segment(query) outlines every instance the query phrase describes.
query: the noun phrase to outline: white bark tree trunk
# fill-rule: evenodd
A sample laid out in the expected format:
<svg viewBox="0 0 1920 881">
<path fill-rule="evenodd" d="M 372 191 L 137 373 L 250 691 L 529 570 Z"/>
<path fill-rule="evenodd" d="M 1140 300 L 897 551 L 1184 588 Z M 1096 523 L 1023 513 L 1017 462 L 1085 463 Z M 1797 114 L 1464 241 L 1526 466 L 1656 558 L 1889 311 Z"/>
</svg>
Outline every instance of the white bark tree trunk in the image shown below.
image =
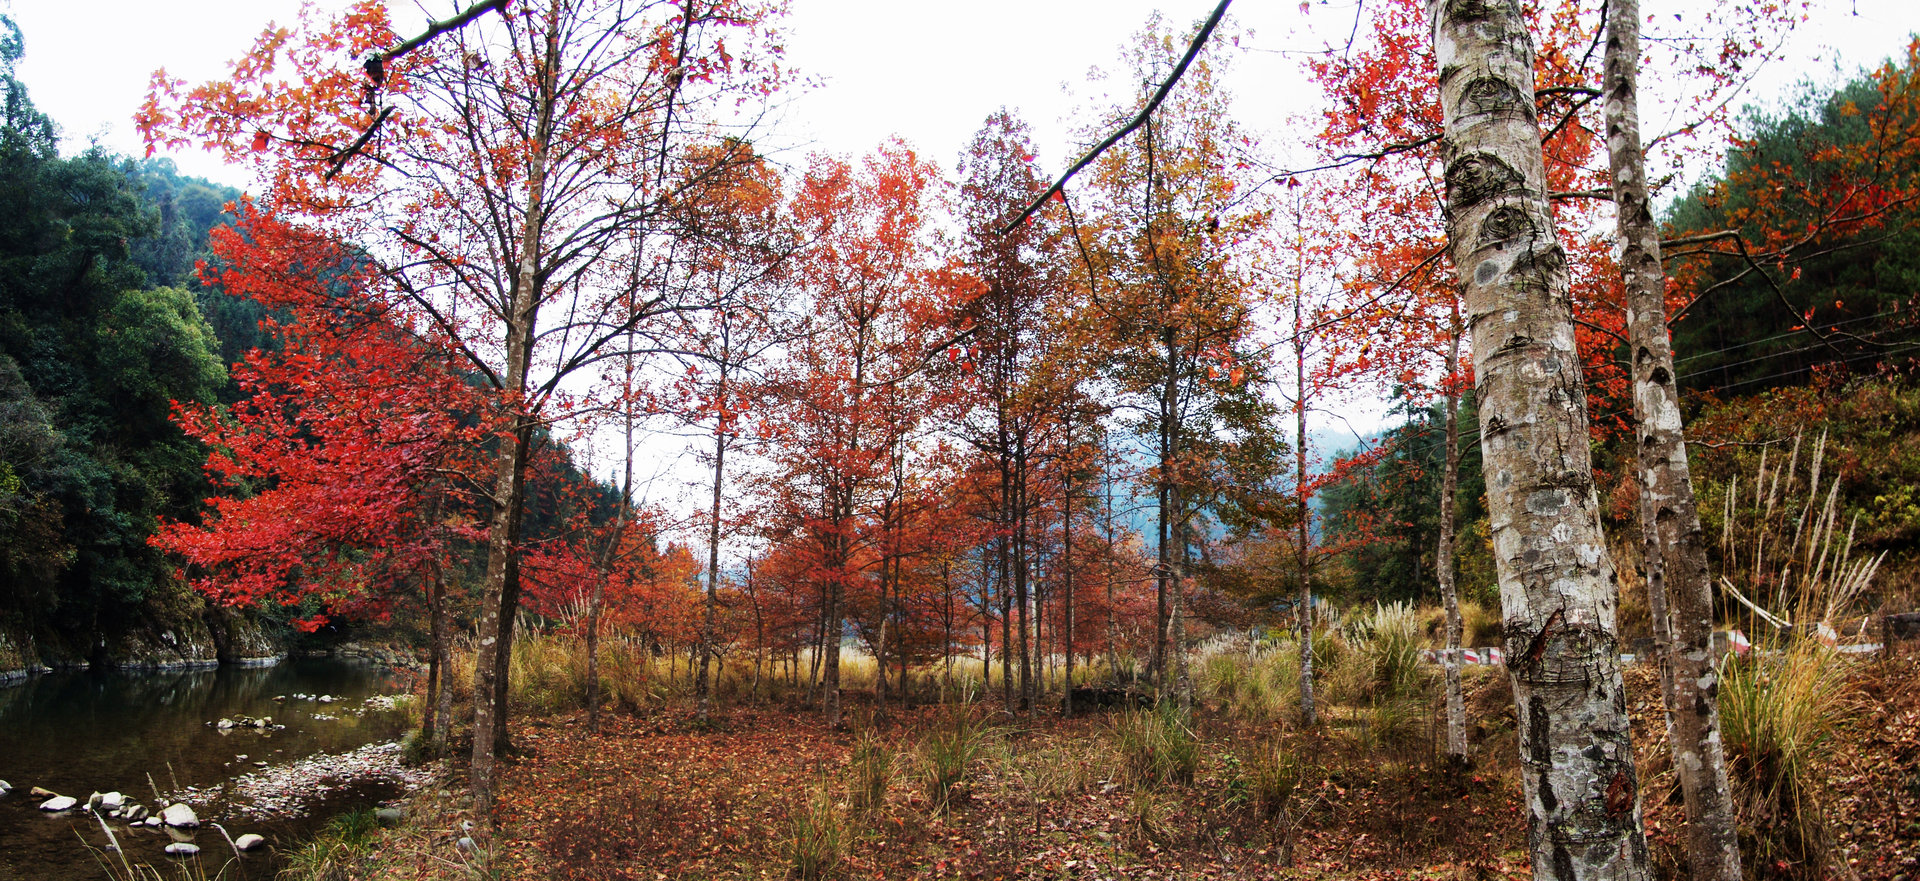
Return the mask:
<svg viewBox="0 0 1920 881">
<path fill-rule="evenodd" d="M 1515 697 L 1534 877 L 1541 880 L 1647 879 L 1648 863 L 1616 635 L 1617 588 L 1613 565 L 1601 533 L 1590 458 L 1585 394 L 1568 297 L 1569 277 L 1546 196 L 1544 163 L 1534 108 L 1533 45 L 1517 0 L 1428 0 L 1427 7 L 1439 69 L 1449 238 L 1468 306 L 1492 534 L 1502 597 L 1505 640 Z"/>
<path fill-rule="evenodd" d="M 1606 30 L 1604 109 L 1626 303 L 1626 322 L 1632 358 L 1641 524 L 1650 608 L 1665 618 L 1654 623 L 1661 650 L 1667 731 L 1688 817 L 1686 841 L 1692 877 L 1701 881 L 1738 881 L 1743 876 L 1717 712 L 1717 673 L 1711 658 L 1712 599 L 1703 534 L 1691 481 L 1665 306 L 1665 277 L 1661 262 L 1659 235 L 1651 210 L 1637 106 L 1637 70 L 1640 57 L 1639 0 L 1610 0 Z"/>
</svg>

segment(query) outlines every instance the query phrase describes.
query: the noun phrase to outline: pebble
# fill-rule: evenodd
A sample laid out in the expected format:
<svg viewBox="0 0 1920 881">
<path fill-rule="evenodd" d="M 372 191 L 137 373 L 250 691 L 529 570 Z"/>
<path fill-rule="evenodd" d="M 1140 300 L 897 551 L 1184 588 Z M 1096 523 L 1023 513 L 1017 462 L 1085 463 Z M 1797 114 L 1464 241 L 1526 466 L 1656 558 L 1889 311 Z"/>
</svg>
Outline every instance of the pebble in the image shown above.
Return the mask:
<svg viewBox="0 0 1920 881">
<path fill-rule="evenodd" d="M 40 804 L 40 809 L 44 811 L 55 812 L 70 810 L 80 803 L 77 798 L 67 796 L 56 796 Z"/>
<path fill-rule="evenodd" d="M 191 856 L 199 853 L 200 849 L 197 845 L 187 842 L 178 842 L 169 844 L 165 848 L 165 852 L 171 855 L 182 856 Z"/>
<path fill-rule="evenodd" d="M 169 826 L 185 828 L 197 827 L 200 823 L 198 817 L 189 805 L 177 802 L 163 809 L 159 815 L 161 820 Z"/>
<path fill-rule="evenodd" d="M 210 803 L 224 796 L 236 802 L 235 816 L 253 819 L 298 814 L 329 792 L 359 781 L 384 779 L 394 781 L 408 790 L 418 789 L 429 777 L 427 769 L 408 768 L 400 763 L 401 745 L 392 742 L 369 745 L 341 754 L 319 754 L 281 765 L 254 762 L 260 769 L 235 778 L 227 784 L 197 788 L 187 787 L 175 794 L 184 799 Z"/>
</svg>

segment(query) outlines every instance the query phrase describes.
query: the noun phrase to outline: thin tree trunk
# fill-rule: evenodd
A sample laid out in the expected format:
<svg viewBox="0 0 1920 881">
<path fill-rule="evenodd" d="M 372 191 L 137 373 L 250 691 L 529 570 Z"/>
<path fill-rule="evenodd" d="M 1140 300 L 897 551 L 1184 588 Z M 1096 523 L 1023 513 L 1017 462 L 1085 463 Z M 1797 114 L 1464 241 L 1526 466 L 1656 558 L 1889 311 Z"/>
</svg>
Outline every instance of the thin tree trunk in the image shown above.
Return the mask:
<svg viewBox="0 0 1920 881">
<path fill-rule="evenodd" d="M 1071 718 L 1074 710 L 1072 702 L 1074 659 L 1073 653 L 1074 605 L 1073 563 L 1073 474 L 1072 413 L 1069 409 L 1066 430 L 1066 455 L 1063 476 L 1064 489 L 1062 507 L 1063 541 L 1061 570 L 1064 589 L 1064 633 L 1062 644 L 1065 653 L 1062 715 Z"/>
<path fill-rule="evenodd" d="M 1719 725 L 1716 670 L 1711 658 L 1712 600 L 1704 538 L 1691 481 L 1665 306 L 1665 277 L 1661 263 L 1659 237 L 1650 206 L 1637 105 L 1637 70 L 1640 57 L 1639 0 L 1610 0 L 1606 30 L 1604 108 L 1627 309 L 1626 322 L 1632 356 L 1643 554 L 1650 608 L 1662 612 L 1654 630 L 1661 643 L 1665 712 L 1674 768 L 1682 787 L 1687 815 L 1687 851 L 1692 877 L 1701 881 L 1738 881 L 1743 875 Z"/>
<path fill-rule="evenodd" d="M 443 598 L 442 580 L 437 563 L 432 564 L 427 593 L 429 609 L 430 643 L 429 667 L 421 739 L 432 745 L 436 753 L 445 742 L 444 721 L 437 713 L 440 693 L 446 690 L 444 683 L 447 676 L 446 657 L 444 653 L 443 622 L 441 613 Z"/>
<path fill-rule="evenodd" d="M 842 615 L 840 609 L 843 593 L 841 578 L 836 574 L 829 582 L 828 618 L 824 639 L 826 656 L 824 664 L 823 700 L 825 720 L 829 728 L 839 728 L 841 724 L 840 659 L 842 636 Z"/>
<path fill-rule="evenodd" d="M 436 723 L 433 744 L 435 755 L 445 757 L 448 753 L 453 717 L 453 690 L 450 685 L 455 674 L 451 663 L 452 618 L 444 587 L 444 574 L 436 576 L 436 591 L 439 595 L 439 601 L 435 610 L 436 628 L 434 654 L 440 658 L 440 683 L 433 712 L 436 718 Z"/>
<path fill-rule="evenodd" d="M 1113 492 L 1114 486 L 1110 466 L 1112 461 L 1109 457 L 1103 465 L 1105 537 L 1106 553 L 1103 565 L 1105 573 L 1106 625 L 1107 653 L 1110 672 L 1116 676 L 1119 672 L 1118 661 L 1118 622 L 1115 614 L 1116 590 L 1114 566 L 1115 542 L 1113 516 Z"/>
<path fill-rule="evenodd" d="M 1184 586 L 1189 559 L 1189 545 L 1185 525 L 1182 521 L 1174 532 L 1180 537 L 1170 580 L 1170 633 L 1169 650 L 1172 666 L 1174 700 L 1183 720 L 1192 721 L 1193 692 L 1185 643 Z M 1175 500 L 1176 512 L 1182 504 L 1176 491 Z"/>
<path fill-rule="evenodd" d="M 605 586 L 618 560 L 632 506 L 633 466 L 633 417 L 630 405 L 633 387 L 633 366 L 629 359 L 625 370 L 623 428 L 623 474 L 619 507 L 600 561 L 587 615 L 586 706 L 588 732 L 596 732 L 601 701 L 599 667 L 599 641 L 600 621 L 605 599 Z"/>
<path fill-rule="evenodd" d="M 700 658 L 696 684 L 697 704 L 696 718 L 703 724 L 710 719 L 711 691 L 710 667 L 716 636 L 717 600 L 717 582 L 719 575 L 719 547 L 722 517 L 721 512 L 725 457 L 727 446 L 726 427 L 727 373 L 724 321 L 723 317 L 723 347 L 719 378 L 722 415 L 716 416 L 715 443 L 715 458 L 712 477 L 711 510 L 708 533 L 709 543 L 708 575 L 704 600 Z"/>
<path fill-rule="evenodd" d="M 1020 674 L 1019 709 L 1024 714 L 1031 715 L 1034 701 L 1035 675 L 1031 642 L 1029 546 L 1028 538 L 1029 508 L 1027 496 L 1028 474 L 1025 436 L 1016 441 L 1014 482 L 1015 516 L 1015 534 L 1014 575 L 1015 601 L 1018 607 L 1018 628 L 1017 632 Z"/>
<path fill-rule="evenodd" d="M 1533 43 L 1516 0 L 1428 0 L 1427 8 L 1440 75 L 1449 238 L 1469 313 L 1492 536 L 1502 595 L 1505 641 L 1517 709 L 1517 726 L 1534 877 L 1543 881 L 1642 881 L 1650 876 L 1617 644 L 1613 564 L 1600 530 L 1590 457 L 1585 394 L 1570 307 L 1569 278 L 1546 195 L 1545 169 L 1534 108 Z"/>
<path fill-rule="evenodd" d="M 992 575 L 992 559 L 983 548 L 981 556 L 981 621 L 983 632 L 982 654 L 983 666 L 982 699 L 991 689 L 992 643 L 992 608 L 991 597 Z"/>
<path fill-rule="evenodd" d="M 1459 767 L 1467 761 L 1466 721 L 1461 685 L 1462 622 L 1455 577 L 1454 552 L 1457 483 L 1460 458 L 1458 421 L 1459 393 L 1452 380 L 1457 370 L 1462 331 L 1456 299 L 1445 380 L 1445 456 L 1439 510 L 1439 536 L 1436 549 L 1436 576 L 1440 586 L 1446 615 L 1445 682 L 1447 754 Z"/>
<path fill-rule="evenodd" d="M 1296 278 L 1294 297 L 1294 338 L 1292 344 L 1295 356 L 1296 378 L 1295 410 L 1296 432 L 1295 444 L 1296 464 L 1296 569 L 1300 582 L 1296 619 L 1299 632 L 1299 684 L 1302 725 L 1310 728 L 1318 722 L 1314 691 L 1313 642 L 1314 630 L 1311 570 L 1310 515 L 1307 468 L 1306 398 L 1308 385 L 1304 357 L 1306 344 L 1301 301 L 1304 294 L 1300 278 Z"/>
</svg>

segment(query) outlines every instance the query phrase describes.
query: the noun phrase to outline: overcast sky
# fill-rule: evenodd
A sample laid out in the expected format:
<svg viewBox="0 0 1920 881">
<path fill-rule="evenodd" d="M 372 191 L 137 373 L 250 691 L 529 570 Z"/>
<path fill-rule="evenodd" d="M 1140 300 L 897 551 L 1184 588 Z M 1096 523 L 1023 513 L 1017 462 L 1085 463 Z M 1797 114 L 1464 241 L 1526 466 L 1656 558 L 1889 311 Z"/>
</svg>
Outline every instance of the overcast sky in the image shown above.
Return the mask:
<svg viewBox="0 0 1920 881">
<path fill-rule="evenodd" d="M 948 169 L 988 113 L 1003 104 L 1019 111 L 1035 128 L 1044 168 L 1060 169 L 1072 149 L 1077 109 L 1087 101 L 1086 73 L 1096 65 L 1115 69 L 1119 49 L 1156 8 L 1184 29 L 1211 11 L 1207 0 L 793 0 L 787 42 L 792 63 L 821 84 L 793 100 L 778 134 L 788 147 L 860 153 L 896 134 Z M 295 0 L 0 0 L 25 31 L 27 54 L 20 72 L 37 104 L 62 125 L 70 151 L 96 138 L 111 149 L 137 156 L 141 149 L 129 120 L 157 67 L 193 83 L 219 77 L 268 22 L 292 23 L 301 4 Z M 1246 34 L 1230 80 L 1239 119 L 1285 153 L 1287 120 L 1312 109 L 1313 92 L 1299 73 L 1300 54 L 1346 38 L 1354 18 L 1353 0 L 1315 0 L 1304 15 L 1297 0 L 1238 0 L 1229 16 Z M 1830 80 L 1834 58 L 1851 69 L 1897 53 L 1920 21 L 1916 0 L 1828 0 L 1792 38 L 1791 64 L 1776 64 L 1752 93 L 1764 97 L 1809 74 Z M 249 180 L 198 152 L 174 157 L 184 171 L 244 186 Z M 402 12 L 394 17 L 401 29 L 427 18 L 426 12 Z M 426 7 L 441 15 L 455 8 L 454 0 L 431 0 Z M 396 0 L 396 8 L 412 9 L 411 0 Z"/>
</svg>

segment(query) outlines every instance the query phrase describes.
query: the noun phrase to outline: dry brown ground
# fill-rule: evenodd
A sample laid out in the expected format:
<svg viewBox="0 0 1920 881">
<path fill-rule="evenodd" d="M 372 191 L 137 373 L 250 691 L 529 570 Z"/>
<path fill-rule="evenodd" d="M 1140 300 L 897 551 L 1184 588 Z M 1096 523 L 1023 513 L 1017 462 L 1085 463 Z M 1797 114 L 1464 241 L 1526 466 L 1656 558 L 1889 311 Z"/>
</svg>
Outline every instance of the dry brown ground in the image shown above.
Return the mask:
<svg viewBox="0 0 1920 881">
<path fill-rule="evenodd" d="M 1524 826 L 1513 767 L 1510 699 L 1498 677 L 1486 680 L 1470 699 L 1483 758 L 1476 772 L 1442 771 L 1425 742 L 1387 751 L 1361 749 L 1348 731 L 1282 735 L 1310 767 L 1294 805 L 1291 864 L 1283 860 L 1281 825 L 1260 819 L 1242 794 L 1249 747 L 1272 735 L 1202 713 L 1203 758 L 1193 784 L 1141 788 L 1115 774 L 1110 715 L 996 725 L 996 745 L 977 765 L 968 800 L 937 812 L 910 766 L 914 745 L 942 711 L 927 708 L 864 724 L 900 758 L 884 805 L 849 821 L 850 839 L 840 877 L 978 879 L 1154 878 L 1525 879 Z M 578 714 L 529 720 L 515 731 L 523 753 L 506 765 L 493 865 L 505 877 L 528 879 L 784 878 L 792 813 L 823 781 L 842 794 L 861 722 L 844 731 L 827 730 L 811 712 L 786 708 L 734 708 L 704 728 L 676 708 L 609 718 L 590 736 Z M 1852 678 L 1861 705 L 1822 790 L 1836 851 L 1849 870 L 1834 877 L 1887 881 L 1920 881 L 1920 658 L 1858 667 Z M 1660 877 L 1677 879 L 1682 811 L 1666 761 L 1652 672 L 1643 666 L 1629 672 L 1649 832 Z M 407 871 L 387 861 L 379 877 L 455 877 L 419 861 Z"/>
</svg>

